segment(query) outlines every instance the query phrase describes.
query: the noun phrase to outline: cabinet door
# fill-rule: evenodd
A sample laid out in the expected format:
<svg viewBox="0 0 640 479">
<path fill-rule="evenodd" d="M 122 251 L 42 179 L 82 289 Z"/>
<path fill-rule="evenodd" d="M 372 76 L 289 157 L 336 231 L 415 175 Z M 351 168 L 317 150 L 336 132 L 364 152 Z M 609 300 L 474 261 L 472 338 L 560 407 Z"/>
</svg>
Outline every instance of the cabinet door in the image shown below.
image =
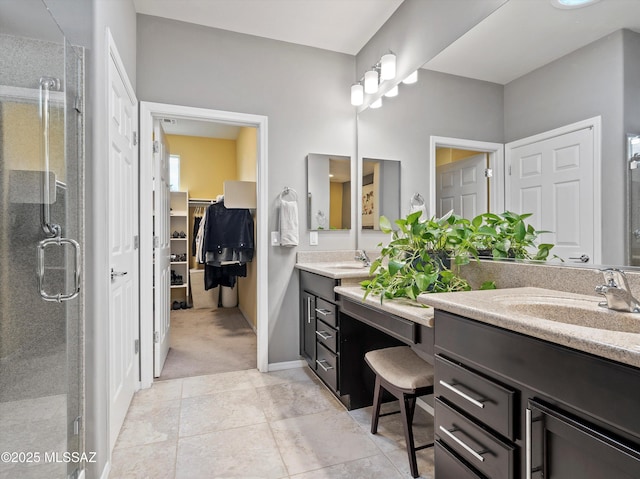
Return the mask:
<svg viewBox="0 0 640 479">
<path fill-rule="evenodd" d="M 580 418 L 575 417 L 542 402 L 530 400 L 527 408 L 526 461 L 526 478 L 565 479 L 636 479 L 640 477 L 640 445 L 624 443 L 608 432 L 599 429 Z"/>
<path fill-rule="evenodd" d="M 305 291 L 301 293 L 300 326 L 300 355 L 305 358 L 311 368 L 316 370 L 316 317 L 315 313 L 316 305 L 316 296 Z"/>
</svg>

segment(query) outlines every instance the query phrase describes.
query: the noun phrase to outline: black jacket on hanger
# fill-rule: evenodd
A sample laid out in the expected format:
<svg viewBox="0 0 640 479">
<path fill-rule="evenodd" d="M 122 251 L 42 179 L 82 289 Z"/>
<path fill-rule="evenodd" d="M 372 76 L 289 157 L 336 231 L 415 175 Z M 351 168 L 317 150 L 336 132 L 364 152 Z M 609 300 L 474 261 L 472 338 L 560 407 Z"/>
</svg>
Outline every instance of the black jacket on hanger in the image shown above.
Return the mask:
<svg viewBox="0 0 640 479">
<path fill-rule="evenodd" d="M 208 207 L 205 228 L 204 240 L 205 262 L 210 265 L 218 266 L 227 261 L 237 261 L 243 263 L 252 261 L 254 253 L 254 225 L 251 213 L 248 209 L 228 209 L 224 206 L 224 202 L 220 201 Z"/>
</svg>

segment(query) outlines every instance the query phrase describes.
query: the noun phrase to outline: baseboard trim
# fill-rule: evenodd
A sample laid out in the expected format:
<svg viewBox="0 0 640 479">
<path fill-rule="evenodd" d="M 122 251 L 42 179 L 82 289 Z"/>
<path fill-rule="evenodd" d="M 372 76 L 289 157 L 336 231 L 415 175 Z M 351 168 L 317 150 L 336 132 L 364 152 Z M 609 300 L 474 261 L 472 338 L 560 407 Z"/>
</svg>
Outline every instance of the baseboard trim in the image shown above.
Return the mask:
<svg viewBox="0 0 640 479">
<path fill-rule="evenodd" d="M 303 367 L 307 364 L 305 360 L 296 360 L 292 361 L 283 362 L 275 363 L 269 363 L 268 368 L 268 372 L 283 370 Z"/>
<path fill-rule="evenodd" d="M 248 318 L 248 316 L 240 305 L 238 305 L 238 308 L 240 312 L 249 326 L 254 332 L 255 333 L 257 334 L 257 329 Z"/>
</svg>

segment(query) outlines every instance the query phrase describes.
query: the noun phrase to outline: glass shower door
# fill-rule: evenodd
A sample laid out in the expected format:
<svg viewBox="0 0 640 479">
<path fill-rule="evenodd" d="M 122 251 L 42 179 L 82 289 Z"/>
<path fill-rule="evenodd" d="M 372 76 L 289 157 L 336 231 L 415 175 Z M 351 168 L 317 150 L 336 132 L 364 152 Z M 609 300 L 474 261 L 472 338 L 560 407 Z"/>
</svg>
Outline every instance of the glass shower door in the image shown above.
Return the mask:
<svg viewBox="0 0 640 479">
<path fill-rule="evenodd" d="M 80 279 L 82 233 L 82 119 L 81 114 L 82 68 L 81 51 L 69 46 L 42 1 L 27 0 L 0 4 L 0 179 L 0 453 L 0 478 L 75 478 L 82 468 L 83 341 L 83 306 Z M 20 14 L 20 8 L 29 8 L 29 15 Z"/>
</svg>

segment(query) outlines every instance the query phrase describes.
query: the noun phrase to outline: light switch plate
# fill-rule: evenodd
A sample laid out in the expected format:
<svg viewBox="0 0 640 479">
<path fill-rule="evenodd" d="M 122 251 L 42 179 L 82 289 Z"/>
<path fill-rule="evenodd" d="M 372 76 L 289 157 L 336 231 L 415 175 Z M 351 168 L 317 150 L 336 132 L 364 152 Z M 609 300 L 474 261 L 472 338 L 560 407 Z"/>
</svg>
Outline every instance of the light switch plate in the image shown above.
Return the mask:
<svg viewBox="0 0 640 479">
<path fill-rule="evenodd" d="M 280 235 L 278 231 L 272 231 L 271 234 L 271 244 L 272 246 L 276 246 L 280 245 Z"/>
<path fill-rule="evenodd" d="M 311 231 L 310 233 L 309 240 L 309 244 L 313 246 L 317 246 L 318 244 L 318 232 L 316 231 Z"/>
</svg>

